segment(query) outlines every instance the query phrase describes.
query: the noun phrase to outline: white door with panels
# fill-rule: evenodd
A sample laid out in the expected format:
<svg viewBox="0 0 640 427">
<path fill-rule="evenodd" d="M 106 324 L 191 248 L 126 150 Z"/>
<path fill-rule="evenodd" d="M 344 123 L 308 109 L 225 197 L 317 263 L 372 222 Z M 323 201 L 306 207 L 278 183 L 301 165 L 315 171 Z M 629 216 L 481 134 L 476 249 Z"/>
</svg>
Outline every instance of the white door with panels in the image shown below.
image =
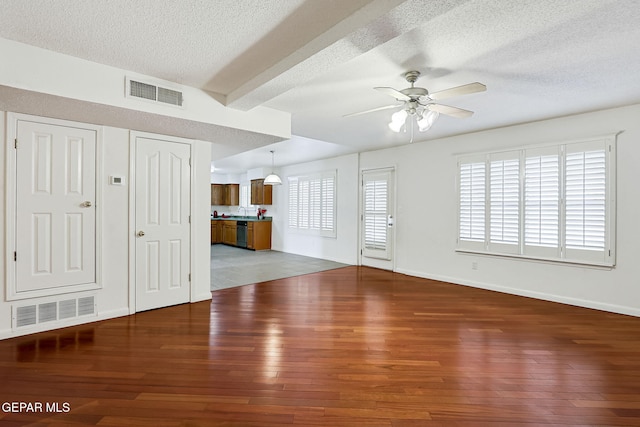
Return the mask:
<svg viewBox="0 0 640 427">
<path fill-rule="evenodd" d="M 136 311 L 158 308 L 188 302 L 190 298 L 190 231 L 191 175 L 190 166 L 191 148 L 190 144 L 142 137 L 136 137 L 135 144 L 135 256 Z"/>
<path fill-rule="evenodd" d="M 97 131 L 92 130 L 17 119 L 15 149 L 15 253 L 15 283 L 8 293 L 10 297 L 24 297 L 60 293 L 60 288 L 96 284 L 96 159 Z"/>
<path fill-rule="evenodd" d="M 394 269 L 393 253 L 394 231 L 395 224 L 393 199 L 394 185 L 394 168 L 389 168 L 382 169 L 366 170 L 362 172 L 361 240 L 361 265 L 391 270 Z"/>
</svg>

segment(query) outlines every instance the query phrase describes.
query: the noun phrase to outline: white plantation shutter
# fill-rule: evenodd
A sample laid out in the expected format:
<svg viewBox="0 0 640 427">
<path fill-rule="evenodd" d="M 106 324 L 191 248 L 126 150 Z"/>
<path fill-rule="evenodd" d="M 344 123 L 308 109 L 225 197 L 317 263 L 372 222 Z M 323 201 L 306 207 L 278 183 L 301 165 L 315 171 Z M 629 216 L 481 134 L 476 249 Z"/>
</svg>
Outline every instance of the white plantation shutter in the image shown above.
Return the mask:
<svg viewBox="0 0 640 427">
<path fill-rule="evenodd" d="M 491 153 L 465 158 L 459 161 L 459 173 L 458 250 L 499 254 L 504 253 L 531 258 L 610 266 L 615 264 L 615 134 L 598 139 L 523 149 L 519 152 Z M 486 162 L 477 161 L 481 156 L 489 156 Z M 488 226 L 483 229 L 481 218 Z M 487 198 L 489 207 L 482 205 Z M 484 207 L 485 218 L 480 214 Z"/>
<path fill-rule="evenodd" d="M 363 223 L 364 227 L 363 236 L 363 255 L 373 258 L 390 259 L 390 246 L 388 237 L 389 193 L 389 188 L 391 181 L 391 171 L 372 172 L 363 174 Z"/>
<path fill-rule="evenodd" d="M 288 216 L 289 228 L 298 228 L 298 219 L 299 215 L 298 204 L 298 179 L 294 177 L 290 177 L 288 180 L 289 202 Z"/>
<path fill-rule="evenodd" d="M 606 148 L 600 141 L 588 144 L 577 144 L 567 149 L 565 164 L 565 236 L 567 258 L 594 258 L 599 260 L 605 255 L 607 223 L 607 163 Z"/>
<path fill-rule="evenodd" d="M 365 247 L 372 249 L 385 249 L 387 241 L 387 200 L 388 184 L 386 180 L 374 180 L 365 183 Z"/>
<path fill-rule="evenodd" d="M 309 229 L 320 229 L 321 218 L 321 182 L 320 178 L 315 178 L 309 180 L 309 216 L 310 220 Z"/>
<path fill-rule="evenodd" d="M 482 162 L 472 162 L 460 164 L 459 181 L 459 239 L 468 241 L 485 242 L 485 161 Z"/>
<path fill-rule="evenodd" d="M 309 179 L 299 179 L 299 186 L 298 190 L 299 196 L 299 205 L 298 209 L 299 213 L 298 222 L 298 227 L 302 229 L 308 229 L 310 221 L 309 219 L 310 195 L 310 184 Z"/>
<path fill-rule="evenodd" d="M 326 231 L 333 232 L 336 226 L 335 222 L 336 216 L 335 189 L 336 183 L 335 174 L 331 174 L 322 178 L 322 192 L 321 197 L 322 201 L 321 216 L 322 221 L 321 226 L 322 231 Z"/>
<path fill-rule="evenodd" d="M 559 257 L 560 219 L 560 159 L 558 147 L 540 149 L 532 149 L 526 151 L 524 170 L 525 174 L 524 189 L 524 254 L 552 257 Z"/>
<path fill-rule="evenodd" d="M 490 234 L 489 241 L 491 249 L 502 252 L 518 252 L 519 234 L 519 203 L 520 195 L 519 172 L 519 153 L 502 153 L 498 155 L 492 155 L 490 162 L 490 194 L 489 198 L 490 204 Z"/>
<path fill-rule="evenodd" d="M 336 237 L 336 170 L 304 176 L 289 177 L 289 228 L 304 230 L 327 237 Z"/>
</svg>

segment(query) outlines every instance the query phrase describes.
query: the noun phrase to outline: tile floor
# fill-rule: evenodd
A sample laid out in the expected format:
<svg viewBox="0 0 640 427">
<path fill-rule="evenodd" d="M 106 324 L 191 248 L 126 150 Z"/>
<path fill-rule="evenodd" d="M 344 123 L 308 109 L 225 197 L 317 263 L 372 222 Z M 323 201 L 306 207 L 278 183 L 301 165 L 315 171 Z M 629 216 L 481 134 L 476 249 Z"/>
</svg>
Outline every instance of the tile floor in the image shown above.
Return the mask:
<svg viewBox="0 0 640 427">
<path fill-rule="evenodd" d="M 244 285 L 327 270 L 348 266 L 341 263 L 275 251 L 254 251 L 231 247 L 220 244 L 211 245 L 211 291 Z"/>
</svg>

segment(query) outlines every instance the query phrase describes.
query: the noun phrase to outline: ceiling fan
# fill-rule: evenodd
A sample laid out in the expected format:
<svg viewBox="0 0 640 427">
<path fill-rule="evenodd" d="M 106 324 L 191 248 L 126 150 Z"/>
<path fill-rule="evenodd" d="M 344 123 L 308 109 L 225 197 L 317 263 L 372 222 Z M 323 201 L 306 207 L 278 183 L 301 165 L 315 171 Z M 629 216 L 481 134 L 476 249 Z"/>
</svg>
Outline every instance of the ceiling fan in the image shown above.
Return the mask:
<svg viewBox="0 0 640 427">
<path fill-rule="evenodd" d="M 476 82 L 432 93 L 429 93 L 427 89 L 413 86 L 420 75 L 420 71 L 407 71 L 404 76 L 411 86 L 400 91 L 390 87 L 376 87 L 373 88 L 394 98 L 402 103 L 375 108 L 360 112 L 345 115 L 344 117 L 354 116 L 382 110 L 403 107 L 393 114 L 389 126 L 392 131 L 399 132 L 405 127 L 408 116 L 415 117 L 419 131 L 424 132 L 431 127 L 440 114 L 443 114 L 458 118 L 470 117 L 473 113 L 472 111 L 433 102 L 451 97 L 485 91 L 486 85 Z M 413 122 L 411 122 L 412 137 L 413 141 Z"/>
</svg>

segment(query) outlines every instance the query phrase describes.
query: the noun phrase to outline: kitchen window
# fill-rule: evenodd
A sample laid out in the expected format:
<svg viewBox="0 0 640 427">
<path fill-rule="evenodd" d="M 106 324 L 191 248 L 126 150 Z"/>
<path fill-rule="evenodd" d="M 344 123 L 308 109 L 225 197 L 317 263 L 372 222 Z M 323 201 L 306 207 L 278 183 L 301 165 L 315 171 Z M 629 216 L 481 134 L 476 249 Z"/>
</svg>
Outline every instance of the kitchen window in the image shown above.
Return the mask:
<svg viewBox="0 0 640 427">
<path fill-rule="evenodd" d="M 592 139 L 550 145 L 526 147 L 514 151 L 482 153 L 459 157 L 458 162 L 458 226 L 457 251 L 514 256 L 546 260 L 606 266 L 615 266 L 615 134 Z"/>
<path fill-rule="evenodd" d="M 250 204 L 251 198 L 250 200 L 251 194 L 251 187 L 250 183 L 245 182 L 240 185 L 239 206 L 241 207 L 248 208 L 253 206 Z"/>
<path fill-rule="evenodd" d="M 336 237 L 336 170 L 301 176 L 288 177 L 289 201 L 289 228 L 327 237 Z"/>
</svg>

